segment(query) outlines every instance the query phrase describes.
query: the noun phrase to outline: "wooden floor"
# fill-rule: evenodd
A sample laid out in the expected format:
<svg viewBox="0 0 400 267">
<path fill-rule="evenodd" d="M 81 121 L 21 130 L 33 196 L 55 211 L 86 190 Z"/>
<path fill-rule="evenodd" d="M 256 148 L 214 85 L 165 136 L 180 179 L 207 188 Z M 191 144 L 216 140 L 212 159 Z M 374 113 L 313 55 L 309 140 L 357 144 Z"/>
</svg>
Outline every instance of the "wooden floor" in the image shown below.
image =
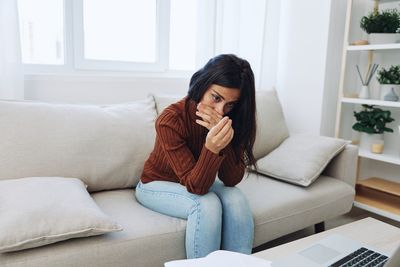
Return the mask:
<svg viewBox="0 0 400 267">
<path fill-rule="evenodd" d="M 354 206 L 353 208 L 348 214 L 340 216 L 325 222 L 325 230 L 329 229 L 345 224 L 364 218 L 368 217 L 372 217 L 379 220 L 395 226 L 400 228 L 400 222 L 392 220 L 382 216 L 360 209 Z M 309 227 L 304 229 L 277 239 L 264 244 L 253 249 L 253 253 L 263 250 L 295 240 L 310 235 L 314 234 L 314 227 Z"/>
</svg>

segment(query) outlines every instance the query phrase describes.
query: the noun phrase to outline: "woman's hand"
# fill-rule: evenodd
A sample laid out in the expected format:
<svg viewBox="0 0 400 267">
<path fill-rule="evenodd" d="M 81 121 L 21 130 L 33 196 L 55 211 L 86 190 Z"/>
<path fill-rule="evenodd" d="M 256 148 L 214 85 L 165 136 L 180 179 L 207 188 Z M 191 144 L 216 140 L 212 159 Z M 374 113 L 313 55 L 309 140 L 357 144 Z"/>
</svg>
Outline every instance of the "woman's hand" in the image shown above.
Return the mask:
<svg viewBox="0 0 400 267">
<path fill-rule="evenodd" d="M 201 103 L 197 104 L 197 108 L 196 115 L 202 119 L 197 119 L 196 122 L 209 130 L 219 123 L 223 117 L 213 108 L 205 104 Z"/>
<path fill-rule="evenodd" d="M 205 145 L 207 149 L 216 154 L 219 154 L 221 150 L 227 146 L 231 141 L 232 140 L 234 135 L 234 131 L 232 127 L 232 120 L 227 117 L 224 117 L 213 127 L 210 130 L 207 135 Z"/>
</svg>

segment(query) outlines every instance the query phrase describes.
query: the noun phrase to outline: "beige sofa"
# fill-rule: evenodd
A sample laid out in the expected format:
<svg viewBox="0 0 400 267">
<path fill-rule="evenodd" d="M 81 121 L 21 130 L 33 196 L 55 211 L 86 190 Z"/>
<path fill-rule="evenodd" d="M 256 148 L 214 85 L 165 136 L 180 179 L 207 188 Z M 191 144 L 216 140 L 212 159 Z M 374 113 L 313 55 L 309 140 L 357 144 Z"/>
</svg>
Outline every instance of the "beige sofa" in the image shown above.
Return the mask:
<svg viewBox="0 0 400 267">
<path fill-rule="evenodd" d="M 157 112 L 176 99 L 162 96 L 150 96 L 146 99 L 124 104 L 107 106 L 73 105 L 10 101 L 0 101 L 0 176 L 0 180 L 36 176 L 78 177 L 86 184 L 91 195 L 102 211 L 122 226 L 123 231 L 92 237 L 72 239 L 40 247 L 13 252 L 0 253 L 0 266 L 97 266 L 128 266 L 157 267 L 170 260 L 185 258 L 184 238 L 186 221 L 162 215 L 142 207 L 135 199 L 134 188 L 139 179 L 143 163 L 152 149 L 155 135 L 154 124 Z M 238 186 L 247 196 L 254 216 L 255 226 L 254 247 L 282 236 L 348 212 L 352 207 L 356 174 L 357 148 L 347 144 L 344 149 L 333 159 L 318 178 L 308 188 L 250 172 Z M 256 159 L 262 159 L 276 149 L 289 136 L 280 105 L 275 91 L 261 91 L 257 93 L 258 115 L 258 128 L 255 153 Z M 292 165 L 288 161 L 287 169 Z"/>
</svg>

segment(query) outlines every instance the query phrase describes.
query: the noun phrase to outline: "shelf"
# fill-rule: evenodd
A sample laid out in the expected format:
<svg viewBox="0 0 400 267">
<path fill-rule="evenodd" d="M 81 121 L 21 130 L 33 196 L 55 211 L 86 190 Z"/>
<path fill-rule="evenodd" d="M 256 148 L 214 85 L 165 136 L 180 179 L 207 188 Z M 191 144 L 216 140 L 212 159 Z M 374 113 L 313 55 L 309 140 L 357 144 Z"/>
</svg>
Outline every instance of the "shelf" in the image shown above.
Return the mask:
<svg viewBox="0 0 400 267">
<path fill-rule="evenodd" d="M 347 51 L 362 51 L 381 50 L 391 50 L 400 49 L 400 43 L 394 43 L 392 44 L 383 44 L 365 45 L 348 45 L 347 47 Z"/>
<path fill-rule="evenodd" d="M 369 205 L 359 201 L 355 200 L 353 204 L 354 204 L 354 206 L 362 209 L 391 219 L 400 222 L 400 215 L 395 214 L 379 208 L 374 207 L 376 206 Z M 357 200 L 357 195 L 356 198 Z"/>
<path fill-rule="evenodd" d="M 358 104 L 362 105 L 363 104 L 371 105 L 375 105 L 389 107 L 400 107 L 400 102 L 378 100 L 372 99 L 367 99 L 353 98 L 349 98 L 345 97 L 340 100 L 344 103 Z"/>
<path fill-rule="evenodd" d="M 400 0 L 379 0 L 377 1 L 381 4 L 386 3 L 397 2 Z M 376 0 L 372 0 L 370 1 L 374 1 Z"/>
<path fill-rule="evenodd" d="M 377 154 L 373 153 L 368 150 L 363 148 L 359 148 L 359 156 L 365 158 L 376 160 L 393 164 L 400 165 L 400 152 L 392 151 L 385 151 L 385 149 L 383 154 Z"/>
<path fill-rule="evenodd" d="M 381 215 L 400 221 L 400 184 L 382 179 L 378 178 L 369 178 L 369 179 L 357 181 L 356 188 L 355 206 L 357 206 Z"/>
<path fill-rule="evenodd" d="M 357 181 L 357 185 L 376 190 L 385 193 L 395 196 L 399 197 L 399 201 L 400 199 L 400 183 L 398 183 L 390 181 L 375 177 L 374 177 L 366 179 Z M 399 208 L 400 210 L 400 205 Z"/>
</svg>

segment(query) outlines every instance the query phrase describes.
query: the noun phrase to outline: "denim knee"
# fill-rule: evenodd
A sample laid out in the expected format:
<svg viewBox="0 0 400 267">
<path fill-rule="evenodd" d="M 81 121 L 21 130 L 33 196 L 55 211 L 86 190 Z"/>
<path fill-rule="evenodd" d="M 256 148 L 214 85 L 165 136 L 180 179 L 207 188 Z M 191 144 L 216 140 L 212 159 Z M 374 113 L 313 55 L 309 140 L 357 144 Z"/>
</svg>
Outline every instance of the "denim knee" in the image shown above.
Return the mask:
<svg viewBox="0 0 400 267">
<path fill-rule="evenodd" d="M 198 205 L 197 207 L 192 207 L 191 213 L 194 212 L 194 209 L 200 209 L 201 211 L 202 216 L 206 216 L 204 217 L 208 219 L 214 218 L 216 220 L 221 220 L 222 216 L 222 205 L 220 200 L 218 196 L 213 192 L 210 192 L 206 194 L 201 196 L 197 199 Z"/>
</svg>

